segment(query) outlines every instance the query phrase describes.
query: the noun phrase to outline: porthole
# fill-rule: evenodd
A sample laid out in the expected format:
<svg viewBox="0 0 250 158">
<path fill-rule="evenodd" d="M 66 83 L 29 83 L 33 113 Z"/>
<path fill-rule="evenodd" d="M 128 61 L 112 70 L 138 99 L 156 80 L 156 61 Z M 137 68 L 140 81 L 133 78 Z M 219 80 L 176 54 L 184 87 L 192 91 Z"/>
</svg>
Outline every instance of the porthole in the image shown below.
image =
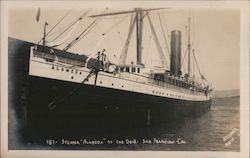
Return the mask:
<svg viewBox="0 0 250 158">
<path fill-rule="evenodd" d="M 113 86 L 114 86 L 113 82 L 112 85 Z"/>
<path fill-rule="evenodd" d="M 159 95 L 161 95 L 161 92 L 159 92 Z"/>
<path fill-rule="evenodd" d="M 123 84 L 122 87 L 124 87 Z"/>
<path fill-rule="evenodd" d="M 69 72 L 69 69 L 66 69 L 66 72 Z"/>
<path fill-rule="evenodd" d="M 86 79 L 86 81 L 89 81 L 89 79 Z"/>
<path fill-rule="evenodd" d="M 52 69 L 54 69 L 54 66 L 52 66 Z"/>
<path fill-rule="evenodd" d="M 157 94 L 158 94 L 157 90 L 156 93 Z"/>
<path fill-rule="evenodd" d="M 154 94 L 154 91 L 153 92 Z"/>
<path fill-rule="evenodd" d="M 64 71 L 63 67 L 61 70 Z"/>
<path fill-rule="evenodd" d="M 102 81 L 100 81 L 100 84 L 102 84 Z"/>
<path fill-rule="evenodd" d="M 81 70 L 79 74 L 83 74 L 81 72 Z"/>
<path fill-rule="evenodd" d="M 72 79 L 75 77 L 71 76 L 71 80 Z"/>
</svg>

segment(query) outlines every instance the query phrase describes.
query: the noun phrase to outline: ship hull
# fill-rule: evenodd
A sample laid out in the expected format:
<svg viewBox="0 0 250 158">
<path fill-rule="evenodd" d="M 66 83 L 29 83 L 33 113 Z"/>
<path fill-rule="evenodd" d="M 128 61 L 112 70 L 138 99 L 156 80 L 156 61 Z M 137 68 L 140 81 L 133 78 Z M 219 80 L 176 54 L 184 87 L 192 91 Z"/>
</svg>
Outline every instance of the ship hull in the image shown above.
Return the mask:
<svg viewBox="0 0 250 158">
<path fill-rule="evenodd" d="M 9 82 L 9 116 L 13 118 L 13 112 L 20 128 L 19 131 L 24 132 L 31 137 L 41 138 L 41 134 L 46 138 L 56 136 L 60 137 L 79 134 L 81 136 L 86 132 L 92 134 L 96 131 L 110 131 L 110 132 L 126 130 L 133 128 L 147 127 L 154 127 L 162 123 L 176 123 L 176 120 L 185 119 L 185 117 L 193 117 L 198 116 L 208 111 L 211 105 L 211 99 L 196 101 L 170 98 L 147 94 L 91 85 L 54 79 L 29 75 L 29 48 L 34 44 L 10 38 L 9 41 L 9 74 L 8 78 Z M 57 103 L 49 108 L 51 102 L 62 99 L 61 103 Z M 67 95 L 77 87 L 80 87 L 71 95 Z"/>
<path fill-rule="evenodd" d="M 109 129 L 122 130 L 127 128 L 148 127 L 154 126 L 158 124 L 170 122 L 187 117 L 196 117 L 210 110 L 211 100 L 203 101 L 188 101 L 149 95 L 121 90 L 90 85 L 69 82 L 32 76 L 29 76 L 30 84 L 29 90 L 28 121 L 30 128 L 44 133 L 43 129 L 52 129 L 59 136 L 61 131 L 66 132 L 68 128 L 72 133 L 72 130 L 76 130 L 81 133 L 85 131 Z M 51 131 L 47 134 L 51 135 Z"/>
</svg>

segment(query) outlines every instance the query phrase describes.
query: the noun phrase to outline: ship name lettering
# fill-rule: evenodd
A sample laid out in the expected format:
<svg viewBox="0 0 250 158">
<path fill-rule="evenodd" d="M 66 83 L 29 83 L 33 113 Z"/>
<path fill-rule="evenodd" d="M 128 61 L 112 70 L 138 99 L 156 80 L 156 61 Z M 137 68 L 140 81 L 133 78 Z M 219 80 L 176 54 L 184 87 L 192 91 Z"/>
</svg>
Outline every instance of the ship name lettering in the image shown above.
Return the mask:
<svg viewBox="0 0 250 158">
<path fill-rule="evenodd" d="M 93 145 L 100 144 L 104 144 L 104 142 L 100 140 L 91 140 L 83 139 L 82 142 L 82 144 L 88 144 Z"/>
</svg>

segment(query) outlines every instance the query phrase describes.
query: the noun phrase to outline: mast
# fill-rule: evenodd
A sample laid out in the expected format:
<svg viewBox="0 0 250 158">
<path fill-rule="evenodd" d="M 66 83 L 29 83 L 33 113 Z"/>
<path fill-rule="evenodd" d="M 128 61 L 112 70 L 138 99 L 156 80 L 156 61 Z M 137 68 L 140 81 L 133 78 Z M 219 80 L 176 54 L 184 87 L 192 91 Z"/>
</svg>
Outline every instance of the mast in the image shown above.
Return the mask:
<svg viewBox="0 0 250 158">
<path fill-rule="evenodd" d="M 131 19 L 129 31 L 127 38 L 120 57 L 120 62 L 121 64 L 125 64 L 126 57 L 129 43 L 130 43 L 131 36 L 133 31 L 134 25 L 136 25 L 136 54 L 137 60 L 136 58 L 137 64 L 137 65 L 141 65 L 142 64 L 141 62 L 142 44 L 143 26 L 143 22 L 144 16 L 148 14 L 149 11 L 157 10 L 162 9 L 169 9 L 167 8 L 157 8 L 149 9 L 135 8 L 134 10 L 128 11 L 114 12 L 112 13 L 100 14 L 88 16 L 89 17 L 93 18 L 107 16 L 118 15 L 135 13 L 135 17 L 133 21 Z M 162 50 L 159 50 L 160 48 L 157 49 L 160 51 L 160 54 L 163 59 L 161 60 L 165 60 L 165 56 L 163 56 Z M 151 30 L 153 26 L 152 22 L 151 21 Z M 158 44 L 157 46 L 159 47 L 159 44 L 156 42 Z M 163 62 L 163 66 L 164 64 L 166 62 Z M 146 12 L 146 14 L 143 13 Z M 155 31 L 152 32 L 155 33 Z M 158 42 L 158 39 L 157 40 Z"/>
<path fill-rule="evenodd" d="M 46 28 L 48 24 L 46 21 L 44 25 L 44 29 L 43 42 L 43 46 L 45 46 L 46 42 Z"/>
<path fill-rule="evenodd" d="M 188 26 L 188 77 L 190 77 L 190 73 L 192 72 L 190 72 L 191 70 L 190 55 L 191 48 L 190 37 L 190 9 L 189 11 Z"/>
<path fill-rule="evenodd" d="M 125 64 L 126 62 L 127 53 L 129 44 L 130 44 L 130 40 L 133 32 L 134 26 L 136 22 L 136 18 L 133 18 L 133 14 L 131 18 L 129 32 L 124 46 L 122 50 L 122 52 L 120 56 L 120 64 Z"/>
<path fill-rule="evenodd" d="M 142 37 L 143 21 L 143 14 L 141 10 L 140 9 L 136 9 L 136 40 L 137 44 L 136 42 L 137 50 L 137 65 L 143 64 L 141 62 L 142 43 Z"/>
</svg>

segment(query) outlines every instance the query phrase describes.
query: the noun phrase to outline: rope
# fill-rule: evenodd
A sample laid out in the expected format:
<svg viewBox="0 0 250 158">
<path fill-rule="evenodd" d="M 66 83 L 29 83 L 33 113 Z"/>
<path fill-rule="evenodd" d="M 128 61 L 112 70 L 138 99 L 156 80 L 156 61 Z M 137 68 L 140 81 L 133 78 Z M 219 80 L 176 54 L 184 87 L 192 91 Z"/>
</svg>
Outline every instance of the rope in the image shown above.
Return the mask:
<svg viewBox="0 0 250 158">
<path fill-rule="evenodd" d="M 166 32 L 168 33 L 169 32 L 165 18 L 163 18 L 163 22 L 165 27 L 163 28 L 166 28 Z M 170 49 L 169 43 L 166 43 L 168 48 L 170 50 L 169 47 Z M 167 34 L 167 38 L 169 37 Z M 170 41 L 169 39 L 168 41 Z M 170 52 L 170 51 L 169 51 L 169 52 Z"/>
<path fill-rule="evenodd" d="M 118 25 L 117 28 L 118 29 L 116 29 L 120 39 L 122 45 L 123 41 L 120 33 L 120 29 Z M 115 20 L 116 22 L 117 24 L 117 20 Z"/>
<path fill-rule="evenodd" d="M 66 51 L 70 48 L 76 44 L 77 44 L 77 41 L 79 41 L 83 38 L 81 36 L 85 33 L 86 33 L 83 37 L 90 31 L 87 30 L 92 30 L 93 27 L 98 19 L 96 19 L 84 30 L 73 40 L 62 50 Z"/>
<path fill-rule="evenodd" d="M 55 24 L 53 28 L 50 29 L 46 35 L 47 35 L 52 31 L 56 28 L 55 27 L 59 25 L 63 20 L 72 10 L 71 8 L 60 20 L 61 21 L 57 21 L 59 22 Z"/>
<path fill-rule="evenodd" d="M 64 96 L 60 98 L 55 100 L 55 101 L 50 102 L 48 105 L 48 109 L 53 110 L 57 105 L 55 104 L 59 104 L 65 100 L 79 89 L 82 84 L 86 81 L 88 81 L 86 80 L 92 76 L 90 75 L 92 75 L 97 72 L 96 71 L 95 69 L 91 69 L 91 70 L 87 77 L 78 85 L 69 93 Z"/>
<path fill-rule="evenodd" d="M 145 59 L 145 63 L 149 62 L 148 61 L 149 51 L 149 49 L 151 45 L 151 41 L 152 35 L 151 37 L 150 35 L 149 40 L 147 47 L 148 45 L 147 50 L 147 55 Z"/>
<path fill-rule="evenodd" d="M 57 27 L 55 26 L 58 26 L 65 18 L 72 10 L 71 8 L 57 23 L 46 33 L 46 36 L 52 31 Z M 37 43 L 39 44 L 43 39 L 43 38 Z"/>
<path fill-rule="evenodd" d="M 185 58 L 188 51 L 188 49 L 186 49 L 184 56 L 182 60 L 181 67 L 182 68 L 184 61 Z"/>
<path fill-rule="evenodd" d="M 196 59 L 196 57 L 194 51 L 192 51 L 193 53 L 194 58 L 198 71 L 204 85 L 205 85 L 204 81 L 202 76 L 203 76 L 201 73 L 198 63 Z"/>
<path fill-rule="evenodd" d="M 161 28 L 164 38 L 167 48 L 168 55 L 170 56 L 170 52 L 167 39 L 166 38 L 164 29 L 162 23 L 161 18 L 158 10 L 158 15 L 160 23 Z"/>
<path fill-rule="evenodd" d="M 81 18 L 86 15 L 89 11 L 88 9 L 86 12 L 85 12 L 76 20 L 67 28 L 61 33 L 52 40 L 52 42 L 56 40 L 57 39 L 62 35 L 69 29 L 79 21 L 83 19 Z"/>
<path fill-rule="evenodd" d="M 113 25 L 105 31 L 103 32 L 106 34 L 110 32 L 114 27 L 118 25 L 123 21 L 127 18 L 126 17 L 130 16 L 128 15 L 126 16 Z"/>
</svg>

